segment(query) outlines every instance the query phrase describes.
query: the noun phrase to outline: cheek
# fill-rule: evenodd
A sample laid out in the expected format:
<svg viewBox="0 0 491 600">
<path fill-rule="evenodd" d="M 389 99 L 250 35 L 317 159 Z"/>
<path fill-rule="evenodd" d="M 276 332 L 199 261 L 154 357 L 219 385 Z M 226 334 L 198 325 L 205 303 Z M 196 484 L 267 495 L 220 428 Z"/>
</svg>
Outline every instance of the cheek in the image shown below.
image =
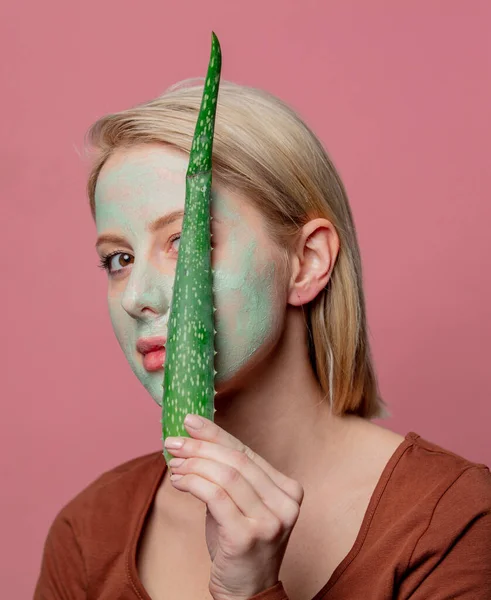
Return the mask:
<svg viewBox="0 0 491 600">
<path fill-rule="evenodd" d="M 270 265 L 255 273 L 249 273 L 240 286 L 235 285 L 232 277 L 226 277 L 224 273 L 218 273 L 218 283 L 215 296 L 217 311 L 217 320 L 221 326 L 226 325 L 228 331 L 245 339 L 258 336 L 265 337 L 274 318 L 275 288 L 274 265 Z"/>
<path fill-rule="evenodd" d="M 278 295 L 276 287 L 275 267 L 273 262 L 263 265 L 254 263 L 242 265 L 238 272 L 234 274 L 224 268 L 215 270 L 215 303 L 217 310 L 215 314 L 216 322 L 216 345 L 217 355 L 216 360 L 217 378 L 222 380 L 230 377 L 235 373 L 270 339 L 276 335 L 281 318 L 278 309 Z"/>
<path fill-rule="evenodd" d="M 124 351 L 127 339 L 128 320 L 129 316 L 123 308 L 122 305 L 122 290 L 117 289 L 117 286 L 109 285 L 108 289 L 107 300 L 108 310 L 113 330 L 118 341 Z"/>
</svg>

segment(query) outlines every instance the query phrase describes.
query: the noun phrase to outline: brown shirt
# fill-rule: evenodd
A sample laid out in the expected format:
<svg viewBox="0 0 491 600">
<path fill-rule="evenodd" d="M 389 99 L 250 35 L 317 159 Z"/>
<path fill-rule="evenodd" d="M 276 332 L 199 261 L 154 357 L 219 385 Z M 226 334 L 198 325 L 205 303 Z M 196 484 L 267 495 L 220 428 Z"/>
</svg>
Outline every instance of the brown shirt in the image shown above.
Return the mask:
<svg viewBox="0 0 491 600">
<path fill-rule="evenodd" d="M 470 462 L 423 439 L 415 433 L 409 433 L 388 462 L 373 493 L 359 533 L 351 550 L 313 600 L 397 599 L 402 600 L 491 600 L 491 475 L 487 466 Z M 40 575 L 33 600 L 151 600 L 139 580 L 136 564 L 136 552 L 143 525 L 167 466 L 160 451 L 130 461 L 103 474 L 63 508 L 54 520 L 46 540 Z M 253 600 L 289 600 L 281 583 L 255 596 Z"/>
</svg>

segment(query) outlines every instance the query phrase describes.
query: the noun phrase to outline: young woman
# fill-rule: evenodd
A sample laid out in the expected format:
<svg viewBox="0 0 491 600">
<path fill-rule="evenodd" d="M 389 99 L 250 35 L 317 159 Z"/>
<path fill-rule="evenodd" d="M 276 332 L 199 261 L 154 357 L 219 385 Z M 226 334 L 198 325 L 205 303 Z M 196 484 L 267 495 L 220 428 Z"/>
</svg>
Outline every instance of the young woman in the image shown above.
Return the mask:
<svg viewBox="0 0 491 600">
<path fill-rule="evenodd" d="M 216 331 L 216 392 L 214 422 L 199 418 L 186 426 L 190 436 L 180 448 L 165 443 L 175 457 L 167 466 L 161 451 L 137 458 L 104 474 L 61 510 L 49 531 L 35 599 L 246 600 L 351 600 L 359 598 L 430 600 L 457 598 L 477 600 L 491 598 L 491 477 L 487 466 L 472 463 L 409 432 L 405 438 L 370 422 L 385 411 L 379 396 L 368 342 L 359 250 L 347 198 L 341 180 L 318 140 L 295 113 L 274 97 L 258 90 L 223 82 L 220 89 L 214 144 L 214 190 L 211 204 Z M 202 85 L 180 85 L 149 103 L 100 119 L 90 130 L 89 140 L 96 154 L 87 189 L 97 228 L 97 250 L 108 275 L 108 304 L 115 333 L 133 371 L 157 403 L 161 403 L 166 334 L 184 204 L 187 161 L 202 93 Z"/>
</svg>

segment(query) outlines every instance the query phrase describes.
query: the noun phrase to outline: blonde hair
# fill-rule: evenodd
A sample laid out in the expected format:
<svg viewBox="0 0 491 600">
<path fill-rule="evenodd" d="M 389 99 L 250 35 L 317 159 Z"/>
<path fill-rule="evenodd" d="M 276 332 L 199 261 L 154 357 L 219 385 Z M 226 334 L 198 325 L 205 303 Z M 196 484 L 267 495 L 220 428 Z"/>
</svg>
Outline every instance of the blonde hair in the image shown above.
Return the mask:
<svg viewBox="0 0 491 600">
<path fill-rule="evenodd" d="M 385 406 L 379 395 L 369 347 L 360 255 L 352 216 L 344 186 L 335 168 L 318 139 L 294 111 L 277 98 L 261 90 L 222 81 L 220 85 L 213 149 L 213 176 L 217 182 L 246 195 L 263 216 L 272 237 L 284 250 L 306 222 L 314 218 L 324 217 L 334 225 L 340 240 L 340 250 L 328 284 L 311 303 L 304 307 L 309 335 L 309 355 L 314 372 L 329 401 L 334 414 L 356 414 L 367 419 L 386 416 Z M 115 149 L 146 143 L 164 143 L 189 154 L 203 89 L 202 83 L 187 81 L 174 86 L 158 97 L 135 107 L 102 117 L 87 132 L 87 141 L 94 153 L 93 161 L 87 187 L 92 214 L 95 215 L 95 188 L 101 168 Z"/>
</svg>

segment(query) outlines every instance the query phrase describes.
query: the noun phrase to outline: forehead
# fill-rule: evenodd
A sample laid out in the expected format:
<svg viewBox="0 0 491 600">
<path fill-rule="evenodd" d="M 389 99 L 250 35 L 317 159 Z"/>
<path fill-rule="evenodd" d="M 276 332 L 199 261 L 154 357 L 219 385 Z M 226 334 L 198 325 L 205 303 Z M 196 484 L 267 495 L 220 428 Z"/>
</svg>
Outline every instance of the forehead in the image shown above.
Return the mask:
<svg viewBox="0 0 491 600">
<path fill-rule="evenodd" d="M 119 228 L 136 232 L 142 230 L 152 221 L 170 212 L 184 209 L 186 188 L 186 175 L 189 159 L 188 155 L 176 149 L 158 144 L 146 144 L 117 150 L 111 155 L 102 168 L 97 181 L 95 192 L 95 211 L 97 231 Z M 211 203 L 211 210 L 214 217 L 234 228 L 262 229 L 262 217 L 242 195 L 226 189 L 214 182 Z"/>
<path fill-rule="evenodd" d="M 178 150 L 160 145 L 149 144 L 115 150 L 106 162 L 100 172 L 96 188 L 101 192 L 122 184 L 128 186 L 137 187 L 143 182 L 153 185 L 164 182 L 179 185 L 185 183 L 185 177 L 188 164 L 188 156 Z"/>
<path fill-rule="evenodd" d="M 185 176 L 189 158 L 183 153 L 161 146 L 148 145 L 115 151 L 104 165 L 98 177 L 95 194 L 96 221 L 111 213 L 113 217 L 116 209 L 122 212 L 137 212 L 140 217 L 145 217 L 144 213 L 153 214 L 156 208 L 165 211 L 183 207 L 185 198 Z"/>
</svg>

